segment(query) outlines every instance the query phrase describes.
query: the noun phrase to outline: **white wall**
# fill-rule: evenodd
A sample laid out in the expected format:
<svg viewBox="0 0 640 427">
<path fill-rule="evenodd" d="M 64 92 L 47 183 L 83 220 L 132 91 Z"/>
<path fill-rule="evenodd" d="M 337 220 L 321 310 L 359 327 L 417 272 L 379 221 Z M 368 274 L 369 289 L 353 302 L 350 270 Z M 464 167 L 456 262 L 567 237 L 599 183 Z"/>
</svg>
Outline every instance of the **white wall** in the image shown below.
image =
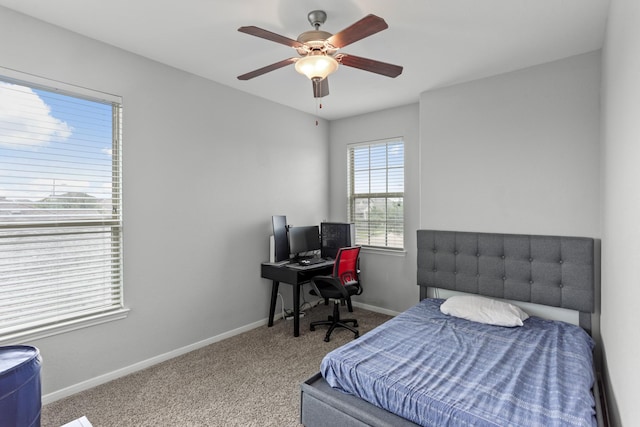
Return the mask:
<svg viewBox="0 0 640 427">
<path fill-rule="evenodd" d="M 603 197 L 602 294 L 601 330 L 607 370 L 606 375 L 613 425 L 636 426 L 640 417 L 640 393 L 637 388 L 640 381 L 640 330 L 638 326 L 638 302 L 640 298 L 640 247 L 637 243 L 640 239 L 640 78 L 640 3 L 636 0 L 612 0 L 610 8 L 607 35 L 603 57 L 604 68 L 603 79 L 603 165 Z"/>
<path fill-rule="evenodd" d="M 347 221 L 347 144 L 399 137 L 403 137 L 405 144 L 405 252 L 400 255 L 382 251 L 362 250 L 361 255 L 362 278 L 364 293 L 353 300 L 355 301 L 395 312 L 401 312 L 417 303 L 419 292 L 416 282 L 416 231 L 418 227 L 419 173 L 419 165 L 418 103 L 341 120 L 335 120 L 330 123 L 330 155 L 329 159 L 330 221 Z"/>
<path fill-rule="evenodd" d="M 423 93 L 420 101 L 421 181 L 421 227 L 449 230 L 599 237 L 600 206 L 599 187 L 599 100 L 600 59 L 598 53 L 590 53 L 551 63 L 468 83 Z"/>
<path fill-rule="evenodd" d="M 73 392 L 77 385 L 94 385 L 95 378 L 104 378 L 168 353 L 267 319 L 271 283 L 260 278 L 260 262 L 268 259 L 268 242 L 272 214 L 286 214 L 293 223 L 317 224 L 328 215 L 327 200 L 328 124 L 323 121 L 316 127 L 314 117 L 245 94 L 4 9 L 0 10 L 0 66 L 123 96 L 124 254 L 125 303 L 132 310 L 126 319 L 26 343 L 36 345 L 43 355 L 43 394 Z M 314 182 L 321 195 L 303 191 Z M 282 285 L 282 291 L 290 305 L 290 288 Z"/>
</svg>

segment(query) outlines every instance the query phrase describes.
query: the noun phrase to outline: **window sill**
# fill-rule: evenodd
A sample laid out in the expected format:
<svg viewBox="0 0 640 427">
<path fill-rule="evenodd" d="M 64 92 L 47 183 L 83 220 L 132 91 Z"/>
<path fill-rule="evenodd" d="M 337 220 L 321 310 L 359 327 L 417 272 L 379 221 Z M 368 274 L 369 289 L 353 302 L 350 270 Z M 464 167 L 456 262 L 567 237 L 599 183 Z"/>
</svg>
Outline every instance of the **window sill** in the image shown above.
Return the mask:
<svg viewBox="0 0 640 427">
<path fill-rule="evenodd" d="M 117 310 L 67 321 L 57 324 L 20 332 L 5 335 L 0 337 L 0 345 L 18 345 L 27 342 L 60 334 L 96 325 L 126 318 L 130 310 L 127 308 L 122 308 Z"/>
<path fill-rule="evenodd" d="M 406 249 L 388 249 L 380 247 L 366 246 L 362 246 L 361 251 L 367 253 L 373 253 L 383 255 L 402 257 L 406 256 L 407 252 Z"/>
</svg>

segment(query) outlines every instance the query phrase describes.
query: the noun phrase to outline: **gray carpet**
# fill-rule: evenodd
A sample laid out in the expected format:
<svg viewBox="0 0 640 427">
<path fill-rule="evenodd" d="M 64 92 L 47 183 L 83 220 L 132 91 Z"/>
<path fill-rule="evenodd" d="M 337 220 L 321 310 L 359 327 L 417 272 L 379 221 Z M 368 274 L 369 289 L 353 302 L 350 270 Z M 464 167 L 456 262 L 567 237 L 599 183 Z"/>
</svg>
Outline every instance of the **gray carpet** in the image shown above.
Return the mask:
<svg viewBox="0 0 640 427">
<path fill-rule="evenodd" d="M 57 427 L 85 415 L 94 427 L 125 426 L 299 426 L 300 384 L 319 370 L 320 361 L 327 352 L 353 339 L 353 333 L 344 329 L 335 330 L 329 343 L 323 341 L 327 327 L 318 327 L 315 332 L 309 331 L 309 322 L 326 318 L 331 313 L 331 306 L 320 305 L 306 312 L 306 316 L 301 319 L 300 336 L 293 338 L 293 320 L 277 320 L 271 329 L 264 326 L 230 338 L 132 374 L 44 406 L 42 410 L 42 427 Z M 390 316 L 372 312 L 355 307 L 353 313 L 348 313 L 345 307 L 341 307 L 342 317 L 357 317 L 361 334 L 388 320 Z"/>
</svg>

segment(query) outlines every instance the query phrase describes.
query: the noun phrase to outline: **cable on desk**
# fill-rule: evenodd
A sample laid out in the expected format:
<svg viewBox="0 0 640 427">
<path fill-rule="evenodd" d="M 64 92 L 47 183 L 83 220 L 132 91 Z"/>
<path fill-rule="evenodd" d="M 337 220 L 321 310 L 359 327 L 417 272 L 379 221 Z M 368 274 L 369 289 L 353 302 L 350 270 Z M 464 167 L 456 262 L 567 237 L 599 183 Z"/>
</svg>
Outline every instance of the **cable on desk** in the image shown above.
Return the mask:
<svg viewBox="0 0 640 427">
<path fill-rule="evenodd" d="M 304 284 L 302 284 L 301 289 L 302 303 L 299 308 L 300 311 L 302 311 L 306 305 L 309 305 L 309 309 L 312 308 L 311 304 L 306 300 L 305 295 L 306 295 L 304 291 Z"/>
<path fill-rule="evenodd" d="M 280 296 L 281 304 L 281 313 L 283 320 L 285 317 L 284 300 L 282 294 L 280 293 L 278 293 L 279 298 Z"/>
<path fill-rule="evenodd" d="M 301 291 L 303 301 L 299 309 L 301 311 L 305 309 L 312 309 L 318 305 L 324 300 L 322 299 L 316 299 L 318 300 L 312 302 L 306 300 L 304 290 L 304 285 L 302 285 L 302 293 Z"/>
<path fill-rule="evenodd" d="M 281 302 L 281 314 L 282 318 L 287 320 L 292 319 L 293 319 L 294 315 L 294 313 L 292 309 L 285 309 L 284 306 L 284 301 L 283 297 L 281 293 L 277 293 L 280 298 Z M 299 311 L 299 317 L 303 317 L 305 314 L 304 312 L 301 308 Z"/>
</svg>

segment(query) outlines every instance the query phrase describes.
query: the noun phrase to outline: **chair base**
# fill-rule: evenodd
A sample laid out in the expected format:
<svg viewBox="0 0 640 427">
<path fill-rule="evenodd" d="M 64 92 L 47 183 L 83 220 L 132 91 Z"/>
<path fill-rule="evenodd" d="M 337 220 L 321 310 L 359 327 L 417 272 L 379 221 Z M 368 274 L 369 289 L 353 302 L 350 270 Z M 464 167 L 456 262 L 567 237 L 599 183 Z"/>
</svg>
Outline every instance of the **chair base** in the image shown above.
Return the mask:
<svg viewBox="0 0 640 427">
<path fill-rule="evenodd" d="M 358 323 L 356 319 L 341 319 L 339 309 L 340 302 L 337 300 L 334 302 L 333 315 L 328 317 L 328 320 L 318 321 L 310 323 L 310 330 L 314 331 L 316 326 L 321 326 L 328 325 L 329 327 L 324 339 L 325 342 L 329 342 L 331 333 L 338 327 L 347 329 L 354 333 L 354 338 L 359 338 L 359 331 L 354 328 L 358 327 Z M 349 323 L 353 325 L 353 327 L 349 325 Z"/>
<path fill-rule="evenodd" d="M 349 312 L 353 312 L 352 302 L 350 299 L 346 302 L 348 309 Z M 324 298 L 324 304 L 326 307 L 329 303 L 329 298 Z M 312 291 L 311 293 L 312 295 L 316 295 L 316 293 Z M 343 304 L 345 303 L 341 302 L 342 305 L 345 305 Z"/>
</svg>

